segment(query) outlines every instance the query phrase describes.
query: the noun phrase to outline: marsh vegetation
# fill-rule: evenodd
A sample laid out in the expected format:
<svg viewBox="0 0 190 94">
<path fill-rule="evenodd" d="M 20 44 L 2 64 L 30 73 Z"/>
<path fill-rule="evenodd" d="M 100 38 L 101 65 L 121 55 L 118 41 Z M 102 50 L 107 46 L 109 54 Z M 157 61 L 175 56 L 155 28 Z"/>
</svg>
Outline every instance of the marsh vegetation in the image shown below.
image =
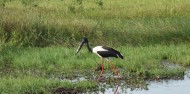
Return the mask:
<svg viewBox="0 0 190 94">
<path fill-rule="evenodd" d="M 35 0 L 1 0 L 0 3 L 0 77 L 0 93 L 31 93 L 35 94 L 69 92 L 74 93 L 96 91 L 98 88 L 98 83 L 95 81 L 100 71 L 95 71 L 97 64 L 94 62 L 99 62 L 99 58 L 95 55 L 91 54 L 83 48 L 83 49 L 79 55 L 75 55 L 76 49 L 83 36 L 89 37 L 90 46 L 103 45 L 110 46 L 116 48 L 125 56 L 125 60 L 112 59 L 114 64 L 118 69 L 123 81 L 130 83 L 144 83 L 145 80 L 178 78 L 183 77 L 185 68 L 190 66 L 190 43 L 189 45 L 190 37 L 190 0 L 116 0 Z M 72 82 L 62 79 L 73 79 L 79 76 L 80 77 L 85 77 L 86 80 Z M 167 67 L 162 64 L 167 61 L 170 64 L 176 64 L 180 66 L 175 68 Z M 105 63 L 105 68 L 109 75 L 112 75 L 111 69 L 108 63 Z M 110 76 L 106 78 L 109 83 L 114 82 L 116 80 Z"/>
</svg>

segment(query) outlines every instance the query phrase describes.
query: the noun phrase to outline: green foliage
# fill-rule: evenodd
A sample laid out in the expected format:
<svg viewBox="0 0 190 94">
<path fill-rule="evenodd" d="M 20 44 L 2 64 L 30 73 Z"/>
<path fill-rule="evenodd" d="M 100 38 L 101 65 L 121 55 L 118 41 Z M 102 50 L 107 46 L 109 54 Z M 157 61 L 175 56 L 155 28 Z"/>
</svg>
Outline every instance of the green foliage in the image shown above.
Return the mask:
<svg viewBox="0 0 190 94">
<path fill-rule="evenodd" d="M 52 89 L 50 88 L 54 87 L 59 84 L 58 81 L 45 80 L 45 79 L 31 77 L 15 78 L 16 79 L 9 77 L 11 78 L 0 78 L 1 79 L 0 83 L 1 83 L 0 93 L 31 93 L 36 94 L 43 93 L 47 93 Z"/>
<path fill-rule="evenodd" d="M 91 88 L 96 88 L 97 85 L 90 81 L 84 81 L 76 83 L 75 83 L 64 81 L 50 79 L 46 79 L 41 77 L 33 77 L 27 76 L 25 77 L 17 77 L 19 78 L 9 77 L 5 78 L 5 77 L 2 78 L 1 76 L 0 81 L 0 92 L 1 94 L 8 93 L 23 94 L 27 93 L 32 94 L 51 94 L 57 89 L 61 87 L 68 88 L 76 88 L 82 90 L 80 91 L 85 90 Z M 86 87 L 84 88 L 83 84 L 84 84 L 88 84 L 84 86 Z"/>
<path fill-rule="evenodd" d="M 86 79 L 90 79 L 94 80 L 96 79 L 92 78 L 98 76 L 99 72 L 94 70 L 98 67 L 96 63 L 100 63 L 100 59 L 95 55 L 88 52 L 84 47 L 78 55 L 75 55 L 76 48 L 56 47 L 34 48 L 35 47 L 29 48 L 17 48 L 13 47 L 9 48 L 7 47 L 1 49 L 0 62 L 0 68 L 1 72 L 0 73 L 1 77 L 0 84 L 0 90 L 2 94 L 6 92 L 10 93 L 15 92 L 21 93 L 25 92 L 34 93 L 49 93 L 53 91 L 58 88 L 77 89 L 86 91 L 92 90 L 97 87 L 97 83 L 90 80 L 74 83 L 67 81 L 63 82 L 58 79 L 72 79 L 79 76 L 80 78 L 80 75 Z M 131 78 L 136 79 L 139 83 L 147 79 L 159 79 L 183 77 L 184 73 L 184 67 L 188 67 L 190 62 L 188 58 L 189 51 L 189 44 L 181 44 L 179 45 L 166 45 L 146 46 L 144 47 L 140 46 L 138 47 L 124 46 L 117 48 L 124 56 L 124 60 L 118 59 L 112 59 L 113 63 L 119 71 L 119 75 L 126 81 L 131 80 Z M 163 66 L 163 60 L 167 60 L 167 63 L 171 64 L 178 64 L 181 66 L 172 68 Z M 111 73 L 112 70 L 108 62 L 105 59 L 104 66 L 105 64 L 105 69 L 107 73 Z M 8 89 L 3 89 L 8 87 Z"/>
<path fill-rule="evenodd" d="M 99 59 L 96 55 L 88 53 L 86 49 L 84 47 L 82 50 L 79 54 L 81 55 L 75 55 L 75 51 L 76 49 L 65 48 L 59 47 L 49 47 L 47 48 L 13 48 L 3 49 L 3 51 L 1 51 L 0 61 L 3 62 L 2 66 L 6 63 L 9 65 L 6 65 L 17 70 L 44 70 L 48 73 L 61 72 L 59 73 L 70 72 L 74 72 L 74 70 L 72 69 L 81 70 L 86 70 L 95 69 L 96 64 L 95 62 L 99 63 Z M 188 66 L 189 62 L 185 57 L 186 57 L 190 50 L 188 50 L 189 45 L 172 45 L 168 46 L 156 45 L 158 46 L 137 47 L 130 47 L 124 46 L 117 49 L 123 54 L 125 59 L 123 60 L 118 59 L 114 59 L 113 62 L 118 62 L 114 64 L 116 65 L 116 67 L 124 69 L 124 72 L 133 72 L 137 73 L 149 71 L 158 69 L 159 70 L 164 68 L 162 64 L 163 60 L 166 59 L 168 60 L 168 63 L 180 64 L 183 66 Z M 106 70 L 110 67 L 109 63 L 105 63 Z M 69 70 L 73 70 L 73 71 L 69 71 Z"/>
<path fill-rule="evenodd" d="M 141 45 L 169 44 L 184 43 L 189 42 L 189 29 L 190 31 L 189 24 L 190 20 L 189 11 L 189 6 L 190 2 L 186 0 L 181 1 L 175 0 L 170 2 L 161 0 L 157 1 L 138 0 L 136 1 L 125 1 L 119 0 L 110 2 L 106 0 L 93 1 L 75 0 L 64 0 L 64 2 L 51 0 L 47 2 L 39 1 L 30 1 L 25 0 L 19 5 L 20 0 L 15 0 L 17 1 L 7 3 L 7 7 L 0 9 L 1 16 L 0 19 L 0 39 L 3 45 L 15 46 L 32 47 L 45 47 L 54 45 L 75 46 L 74 44 L 78 43 L 82 36 L 86 36 L 95 44 L 101 44 L 113 46 L 128 45 L 136 46 Z M 27 6 L 32 6 L 37 3 L 38 7 L 25 8 L 22 4 L 24 4 Z M 99 6 L 103 6 L 105 8 L 100 9 Z"/>
<path fill-rule="evenodd" d="M 21 3 L 26 7 L 27 6 L 31 6 L 31 4 L 32 4 L 34 0 L 21 0 Z"/>
<path fill-rule="evenodd" d="M 103 8 L 103 3 L 104 5 L 103 0 L 98 0 L 96 3 L 102 8 Z"/>
<path fill-rule="evenodd" d="M 5 4 L 7 0 L 1 0 L 0 2 L 0 6 L 5 6 Z"/>
<path fill-rule="evenodd" d="M 1 0 L 0 3 L 0 8 L 1 6 L 5 7 L 7 2 L 11 2 L 13 0 Z"/>
<path fill-rule="evenodd" d="M 71 4 L 71 5 L 68 6 L 69 11 L 71 11 L 73 13 L 79 12 L 83 10 L 83 0 L 73 0 Z"/>
<path fill-rule="evenodd" d="M 184 70 L 182 69 L 163 69 L 165 70 L 161 69 L 157 69 L 152 71 L 151 71 L 149 75 L 149 77 L 151 77 L 157 79 L 163 79 L 176 78 L 183 77 L 184 75 Z"/>
</svg>

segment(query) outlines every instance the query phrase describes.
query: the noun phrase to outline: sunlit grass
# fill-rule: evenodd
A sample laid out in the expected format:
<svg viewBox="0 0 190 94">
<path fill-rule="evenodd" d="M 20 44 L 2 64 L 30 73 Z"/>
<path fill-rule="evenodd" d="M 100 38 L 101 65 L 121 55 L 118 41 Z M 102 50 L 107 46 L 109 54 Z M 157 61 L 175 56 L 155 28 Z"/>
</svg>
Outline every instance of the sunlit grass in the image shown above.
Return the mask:
<svg viewBox="0 0 190 94">
<path fill-rule="evenodd" d="M 56 47 L 48 47 L 46 48 L 20 48 L 5 49 L 2 53 L 1 58 L 0 58 L 2 63 L 10 63 L 9 66 L 10 67 L 20 70 L 32 70 L 36 69 L 43 70 L 47 72 L 63 71 L 76 70 L 88 70 L 95 69 L 97 66 L 96 62 L 101 64 L 99 57 L 94 54 L 92 54 L 85 49 L 85 46 L 82 50 L 77 56 L 75 53 L 76 49 L 72 48 Z M 120 59 L 117 59 L 113 58 L 112 60 L 116 67 L 124 69 L 123 71 L 138 71 L 142 72 L 147 70 L 162 69 L 163 67 L 162 63 L 166 58 L 169 63 L 179 64 L 183 66 L 189 66 L 189 62 L 187 58 L 189 53 L 188 47 L 190 46 L 184 44 L 182 45 L 171 45 L 167 46 L 159 45 L 155 46 L 137 47 L 133 47 L 127 46 L 119 47 L 118 50 L 123 54 L 125 59 L 124 60 Z M 106 60 L 105 62 L 106 68 L 110 67 Z"/>
<path fill-rule="evenodd" d="M 0 38 L 3 44 L 11 46 L 26 46 L 24 47 L 33 46 L 43 47 L 46 46 L 55 45 L 74 46 L 84 35 L 91 38 L 94 44 L 100 43 L 99 44 L 113 45 L 112 46 L 116 43 L 119 45 L 145 45 L 149 44 L 170 43 L 174 43 L 189 42 L 189 24 L 190 20 L 189 16 L 190 10 L 189 9 L 190 2 L 187 0 L 167 0 L 154 0 L 150 1 L 146 0 L 117 0 L 115 1 L 103 0 L 101 7 L 97 1 L 89 0 L 80 0 L 82 1 L 81 5 L 80 3 L 74 0 L 65 0 L 33 1 L 26 6 L 19 0 L 13 0 L 15 1 L 6 2 L 5 6 L 1 6 L 0 11 Z"/>
<path fill-rule="evenodd" d="M 57 47 L 35 48 L 5 48 L 1 49 L 0 64 L 1 73 L 2 77 L 0 82 L 2 86 L 1 87 L 2 93 L 7 92 L 35 92 L 33 93 L 45 92 L 43 93 L 49 92 L 54 88 L 59 88 L 63 87 L 70 88 L 81 88 L 85 90 L 89 90 L 91 88 L 97 87 L 95 83 L 90 81 L 95 81 L 98 76 L 99 72 L 94 70 L 98 67 L 96 63 L 100 63 L 99 57 L 89 52 L 84 47 L 79 54 L 75 55 L 76 48 L 71 48 L 61 47 Z M 159 79 L 181 77 L 183 76 L 185 71 L 184 67 L 189 67 L 188 55 L 190 51 L 188 44 L 182 44 L 180 45 L 161 45 L 132 47 L 130 46 L 124 46 L 116 48 L 124 55 L 124 60 L 115 58 L 111 59 L 113 63 L 119 71 L 119 75 L 125 80 L 128 81 L 132 77 L 138 81 L 142 80 L 143 81 L 147 79 Z M 83 77 L 90 80 L 88 80 L 85 82 L 79 82 L 78 84 L 74 84 L 69 82 L 64 83 L 60 82 L 61 79 L 70 78 L 75 78 L 76 76 Z M 163 66 L 163 60 L 167 60 L 168 64 L 178 64 L 182 67 L 172 68 L 168 68 Z M 105 61 L 105 72 L 109 74 L 112 70 L 108 62 L 109 61 Z M 4 90 L 10 83 L 12 85 L 8 88 L 10 89 Z M 16 89 L 12 89 L 16 87 Z"/>
<path fill-rule="evenodd" d="M 94 89 L 98 86 L 97 85 L 95 82 L 91 81 L 83 81 L 75 83 L 70 82 L 66 81 L 62 81 L 57 79 L 48 79 L 41 77 L 23 76 L 25 77 L 16 77 L 18 78 L 12 77 L 1 77 L 0 80 L 0 93 L 4 94 L 7 93 L 21 94 L 21 93 L 25 94 L 26 93 L 32 93 L 37 94 L 41 93 L 50 94 L 54 93 L 58 88 L 66 88 L 70 89 L 70 88 L 74 89 L 78 89 L 82 91 L 84 90 L 84 91 L 88 89 Z"/>
</svg>

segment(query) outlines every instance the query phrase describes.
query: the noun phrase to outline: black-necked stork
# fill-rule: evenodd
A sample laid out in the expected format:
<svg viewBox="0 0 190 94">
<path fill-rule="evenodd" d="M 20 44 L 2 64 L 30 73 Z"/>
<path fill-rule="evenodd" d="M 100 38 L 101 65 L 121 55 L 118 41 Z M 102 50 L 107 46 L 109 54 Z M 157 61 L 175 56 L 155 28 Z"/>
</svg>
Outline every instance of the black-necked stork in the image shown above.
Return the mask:
<svg viewBox="0 0 190 94">
<path fill-rule="evenodd" d="M 110 61 L 110 65 L 111 65 L 115 73 L 118 77 L 119 79 L 120 77 L 118 75 L 117 71 L 113 64 L 112 64 L 110 60 L 108 60 L 109 57 L 114 57 L 123 59 L 124 58 L 119 51 L 116 50 L 110 47 L 102 46 L 97 46 L 93 48 L 90 47 L 88 41 L 89 40 L 85 37 L 83 37 L 83 38 L 78 49 L 77 50 L 76 54 L 79 52 L 83 45 L 83 44 L 87 44 L 86 45 L 89 51 L 94 53 L 98 55 L 101 59 L 102 65 L 101 63 L 102 70 L 97 80 L 98 82 L 99 80 L 102 75 L 104 71 L 103 58 L 105 58 L 109 61 Z"/>
</svg>

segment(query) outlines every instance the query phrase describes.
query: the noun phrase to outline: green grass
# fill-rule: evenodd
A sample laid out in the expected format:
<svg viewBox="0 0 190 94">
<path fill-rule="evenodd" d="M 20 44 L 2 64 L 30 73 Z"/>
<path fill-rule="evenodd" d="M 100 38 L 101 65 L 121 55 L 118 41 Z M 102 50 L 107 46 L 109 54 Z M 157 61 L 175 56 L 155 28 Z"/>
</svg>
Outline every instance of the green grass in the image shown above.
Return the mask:
<svg viewBox="0 0 190 94">
<path fill-rule="evenodd" d="M 86 36 L 92 46 L 101 45 L 107 45 L 116 48 L 124 55 L 125 59 L 113 59 L 113 63 L 118 69 L 121 76 L 127 81 L 133 78 L 142 81 L 149 79 L 161 79 L 177 77 L 182 77 L 184 74 L 185 68 L 190 66 L 189 52 L 190 30 L 190 0 L 113 0 L 63 0 L 1 0 L 0 3 L 0 78 L 0 93 L 33 93 L 37 94 L 42 93 L 52 93 L 52 91 L 59 88 L 80 89 L 84 90 L 84 91 L 98 87 L 95 81 L 100 72 L 94 71 L 97 67 L 96 62 L 100 62 L 99 58 L 95 55 L 88 52 L 83 48 L 81 52 L 77 55 L 74 55 L 79 42 L 83 36 Z M 71 79 L 79 76 L 80 77 L 84 77 L 89 80 L 75 83 L 64 81 L 56 78 L 66 78 Z M 178 64 L 183 67 L 175 68 L 167 68 L 162 65 L 163 60 L 167 60 L 168 63 L 174 64 Z M 111 70 L 109 63 L 105 63 L 105 68 L 109 74 Z"/>
<path fill-rule="evenodd" d="M 1 55 L 0 60 L 2 65 L 0 66 L 5 67 L 7 67 L 18 70 L 42 70 L 45 72 L 59 72 L 63 73 L 70 72 L 74 72 L 74 70 L 91 70 L 95 69 L 97 65 L 96 62 L 100 63 L 99 57 L 98 57 L 94 54 L 87 52 L 87 49 L 83 48 L 81 52 L 77 55 L 75 53 L 76 49 L 72 49 L 61 47 L 50 47 L 46 48 L 15 48 L 3 49 L 3 51 L 1 51 Z M 189 49 L 189 46 L 184 44 L 185 45 L 180 45 L 176 46 L 176 45 L 165 46 L 159 45 L 155 46 L 139 47 L 131 47 L 125 46 L 118 48 L 124 56 L 125 60 L 117 59 L 113 59 L 113 61 L 116 67 L 124 69 L 125 72 L 132 71 L 139 72 L 137 71 L 142 72 L 146 70 L 163 69 L 162 62 L 166 58 L 168 62 L 173 63 L 179 64 L 183 66 L 189 66 L 189 61 L 187 60 L 189 52 L 188 47 Z M 105 66 L 108 70 L 109 66 L 109 63 L 105 63 Z"/>
<path fill-rule="evenodd" d="M 89 53 L 84 47 L 78 55 L 75 55 L 76 48 L 71 48 L 61 47 L 55 46 L 57 47 L 35 48 L 5 48 L 1 50 L 0 63 L 1 76 L 0 79 L 3 79 L 0 81 L 1 85 L 2 92 L 32 92 L 36 93 L 43 92 L 49 92 L 53 89 L 61 87 L 70 88 L 81 88 L 85 91 L 98 86 L 95 83 L 97 76 L 98 78 L 99 71 L 94 71 L 97 67 L 96 62 L 100 63 L 99 57 L 94 54 Z M 149 79 L 161 79 L 170 78 L 183 77 L 185 69 L 184 68 L 190 66 L 188 59 L 189 52 L 190 52 L 188 44 L 183 44 L 179 45 L 170 45 L 166 46 L 162 45 L 139 47 L 122 46 L 117 48 L 124 56 L 125 60 L 112 58 L 114 64 L 119 70 L 119 74 L 123 79 L 127 81 L 132 78 L 138 81 L 143 81 Z M 74 83 L 68 83 L 68 85 L 64 85 L 65 82 L 57 79 L 58 78 L 63 78 L 74 79 L 79 76 L 88 79 L 88 80 L 84 82 Z M 183 67 L 172 68 L 164 67 L 162 63 L 166 59 L 168 63 L 173 64 L 178 64 Z M 110 73 L 112 70 L 108 62 L 106 61 L 104 62 L 106 71 L 106 73 Z M 9 86 L 5 84 L 14 84 L 7 89 L 3 90 L 7 86 Z M 18 88 L 14 89 L 17 86 L 18 84 Z M 107 80 L 112 80 L 111 78 Z M 8 91 L 13 90 L 14 91 Z"/>
<path fill-rule="evenodd" d="M 16 78 L 12 77 L 2 78 L 1 76 L 0 80 L 1 79 L 0 83 L 1 83 L 0 93 L 3 94 L 10 93 L 8 94 L 13 93 L 17 94 L 22 93 L 33 93 L 35 94 L 52 92 L 51 89 L 55 88 L 57 86 L 61 86 L 62 83 L 60 81 L 52 80 L 45 79 L 41 78 L 29 77 Z"/>
<path fill-rule="evenodd" d="M 3 94 L 12 94 L 10 93 L 19 94 L 31 93 L 34 94 L 51 94 L 57 90 L 59 88 L 71 88 L 80 89 L 82 91 L 88 89 L 92 89 L 96 87 L 98 85 L 94 82 L 90 81 L 83 81 L 75 83 L 73 83 L 66 81 L 62 81 L 54 79 L 49 79 L 41 77 L 23 76 L 25 77 L 16 77 L 18 78 L 12 77 L 1 77 L 0 80 L 0 93 Z"/>
<path fill-rule="evenodd" d="M 158 44 L 162 43 L 164 44 L 173 43 L 190 42 L 189 37 L 190 8 L 190 0 L 170 0 L 166 1 L 160 0 L 151 0 L 153 1 L 145 0 L 119 0 L 115 1 L 103 0 L 101 7 L 96 0 L 78 0 L 79 2 L 76 0 L 51 0 L 47 1 L 43 0 L 39 1 L 35 0 L 33 1 L 29 0 L 28 4 L 21 2 L 23 0 L 14 0 L 6 3 L 5 2 L 5 6 L 1 6 L 0 13 L 0 37 L 2 44 L 12 46 L 22 46 L 26 47 L 31 46 L 44 47 L 54 45 L 61 45 L 73 47 L 80 40 L 82 36 L 90 37 L 94 44 L 104 44 L 114 46 L 115 42 L 118 45 L 141 45 Z"/>
</svg>

